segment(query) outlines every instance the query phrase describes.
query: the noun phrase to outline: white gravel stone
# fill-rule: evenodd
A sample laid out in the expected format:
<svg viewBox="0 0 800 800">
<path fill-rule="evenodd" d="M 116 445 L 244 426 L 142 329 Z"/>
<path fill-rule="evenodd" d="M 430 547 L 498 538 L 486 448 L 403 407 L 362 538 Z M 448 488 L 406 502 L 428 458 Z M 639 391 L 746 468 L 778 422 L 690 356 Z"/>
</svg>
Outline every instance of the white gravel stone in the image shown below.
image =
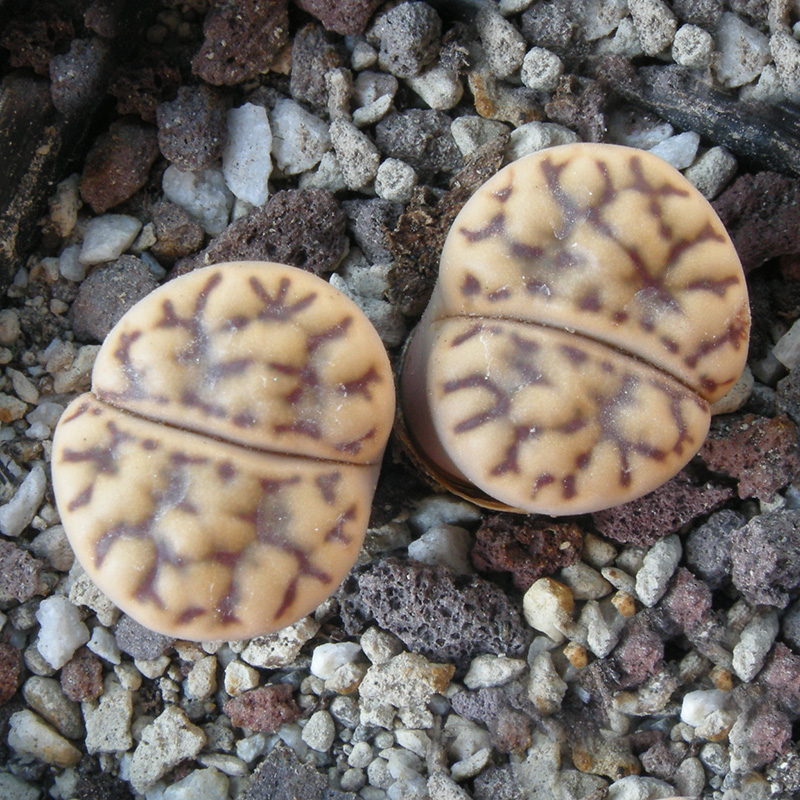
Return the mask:
<svg viewBox="0 0 800 800">
<path fill-rule="evenodd" d="M 582 609 L 579 624 L 586 629 L 586 645 L 597 657 L 602 658 L 611 653 L 618 641 L 625 624 L 625 618 L 619 614 L 611 603 L 606 602 L 588 601 Z"/>
<path fill-rule="evenodd" d="M 15 394 L 26 403 L 34 405 L 38 402 L 39 397 L 39 393 L 36 387 L 25 374 L 8 366 L 6 370 L 6 375 L 11 378 L 12 386 Z"/>
<path fill-rule="evenodd" d="M 312 749 L 321 752 L 327 752 L 331 747 L 336 737 L 336 732 L 334 720 L 328 711 L 322 709 L 315 712 L 311 715 L 303 729 L 302 736 L 303 741 Z"/>
<path fill-rule="evenodd" d="M 543 632 L 555 642 L 560 644 L 565 638 L 565 632 L 571 627 L 571 617 L 574 607 L 574 600 L 571 590 L 563 584 L 549 577 L 539 579 L 532 584 L 523 597 L 523 609 L 524 615 L 529 625 L 536 630 Z"/>
<path fill-rule="evenodd" d="M 204 700 L 210 697 L 217 689 L 216 673 L 217 669 L 217 658 L 213 655 L 208 655 L 194 662 L 184 682 L 184 692 L 187 698 L 197 700 Z"/>
<path fill-rule="evenodd" d="M 725 88 L 734 88 L 751 82 L 757 78 L 764 66 L 771 58 L 769 39 L 762 33 L 742 20 L 738 15 L 727 11 L 722 14 L 716 30 L 716 47 L 718 54 L 714 67 L 716 77 Z"/>
<path fill-rule="evenodd" d="M 707 67 L 711 62 L 714 46 L 713 36 L 706 30 L 698 26 L 690 24 L 685 24 L 680 27 L 675 34 L 672 47 L 672 57 L 677 64 L 692 69 L 701 69 Z"/>
<path fill-rule="evenodd" d="M 483 654 L 473 658 L 463 681 L 469 690 L 503 685 L 522 675 L 527 669 L 526 660 L 488 654 Z"/>
<path fill-rule="evenodd" d="M 648 607 L 653 607 L 663 595 L 682 555 L 682 549 L 679 537 L 673 534 L 658 541 L 648 552 L 644 558 L 642 567 L 636 575 L 636 594 L 643 604 Z"/>
<path fill-rule="evenodd" d="M 783 89 L 789 99 L 795 102 L 800 101 L 800 43 L 793 37 L 782 30 L 774 33 L 769 42 L 770 51 Z"/>
<path fill-rule="evenodd" d="M 526 43 L 524 38 L 514 25 L 490 6 L 484 4 L 478 14 L 475 21 L 478 34 L 482 41 L 491 72 L 497 77 L 505 79 L 520 69 L 525 55 Z"/>
<path fill-rule="evenodd" d="M 181 171 L 172 164 L 165 170 L 162 180 L 162 188 L 167 199 L 180 206 L 200 223 L 204 230 L 211 236 L 219 235 L 227 226 L 234 201 L 234 196 L 227 186 L 221 170 L 217 168 L 209 168 L 198 171 Z"/>
<path fill-rule="evenodd" d="M 401 641 L 394 635 L 375 626 L 371 626 L 361 636 L 360 645 L 369 660 L 376 665 L 384 664 L 403 651 L 404 647 Z"/>
<path fill-rule="evenodd" d="M 57 372 L 54 376 L 54 389 L 57 394 L 67 393 L 75 391 L 81 391 L 89 388 L 90 376 L 100 345 L 84 345 L 78 349 L 74 359 L 68 367 L 62 371 Z"/>
<path fill-rule="evenodd" d="M 262 106 L 246 103 L 238 108 L 229 109 L 227 117 L 227 139 L 222 154 L 222 172 L 229 189 L 236 197 L 254 206 L 259 206 L 265 203 L 269 194 L 268 182 L 272 169 L 271 151 L 272 147 L 272 134 L 266 109 Z"/>
<path fill-rule="evenodd" d="M 431 740 L 428 734 L 425 730 L 419 730 L 403 728 L 397 728 L 394 733 L 397 744 L 401 747 L 413 753 L 421 759 L 426 759 L 431 745 Z"/>
<path fill-rule="evenodd" d="M 537 91 L 552 92 L 557 88 L 559 79 L 564 71 L 564 64 L 558 55 L 549 50 L 539 47 L 533 47 L 525 55 L 521 69 L 521 79 L 524 85 L 533 90 Z"/>
<path fill-rule="evenodd" d="M 679 170 L 685 169 L 693 164 L 696 156 L 700 141 L 700 135 L 692 131 L 681 133 L 671 137 L 650 148 L 651 153 L 660 157 Z"/>
<path fill-rule="evenodd" d="M 645 54 L 649 56 L 656 56 L 671 45 L 677 29 L 677 20 L 667 4 L 660 0 L 628 0 L 628 6 Z"/>
<path fill-rule="evenodd" d="M 502 122 L 488 119 L 478 116 L 462 116 L 456 118 L 451 124 L 450 130 L 454 140 L 462 153 L 465 157 L 469 155 L 479 147 L 500 135 L 510 131 L 510 127 Z"/>
<path fill-rule="evenodd" d="M 265 734 L 261 732 L 245 737 L 236 741 L 236 755 L 246 763 L 249 764 L 267 751 L 267 738 Z"/>
<path fill-rule="evenodd" d="M 685 797 L 698 797 L 702 795 L 705 784 L 705 774 L 702 763 L 697 757 L 690 757 L 683 760 L 677 768 L 673 777 L 673 782 L 677 795 Z"/>
<path fill-rule="evenodd" d="M 71 244 L 64 248 L 59 256 L 58 260 L 59 272 L 66 279 L 73 282 L 79 282 L 83 280 L 86 275 L 87 269 L 87 265 L 80 261 L 81 246 L 78 244 Z"/>
<path fill-rule="evenodd" d="M 674 789 L 669 783 L 653 777 L 634 775 L 630 775 L 613 782 L 607 789 L 607 800 L 658 800 L 658 798 L 668 798 L 674 796 Z"/>
<path fill-rule="evenodd" d="M 75 766 L 81 760 L 81 752 L 33 711 L 25 709 L 10 716 L 10 729 L 8 735 L 8 746 L 20 757 L 29 757 L 60 768 Z"/>
<path fill-rule="evenodd" d="M 34 675 L 26 680 L 22 688 L 22 694 L 29 708 L 40 715 L 47 722 L 53 726 L 56 730 L 67 738 L 72 740 L 82 737 L 84 730 L 79 705 L 65 696 L 58 679 Z"/>
<path fill-rule="evenodd" d="M 90 265 L 111 261 L 117 258 L 129 248 L 136 238 L 142 226 L 142 222 L 135 217 L 117 214 L 106 214 L 90 220 L 85 230 L 79 258 L 83 264 Z"/>
<path fill-rule="evenodd" d="M 534 658 L 531 664 L 527 690 L 528 697 L 541 715 L 551 715 L 560 709 L 562 701 L 568 687 L 555 668 L 550 652 L 540 652 Z"/>
<path fill-rule="evenodd" d="M 211 752 L 209 753 L 202 753 L 197 756 L 197 761 L 203 766 L 216 769 L 220 772 L 228 776 L 242 778 L 246 777 L 250 775 L 248 764 L 238 757 L 229 753 L 219 753 Z"/>
<path fill-rule="evenodd" d="M 745 627 L 741 632 L 739 642 L 734 646 L 732 660 L 733 670 L 742 681 L 749 682 L 756 676 L 761 669 L 778 633 L 780 625 L 777 611 L 773 609 L 768 609 L 756 615 Z"/>
<path fill-rule="evenodd" d="M 441 565 L 449 567 L 456 572 L 462 574 L 468 574 L 472 572 L 469 555 L 472 543 L 470 533 L 465 529 L 456 525 L 440 524 L 430 528 L 420 537 L 409 544 L 408 549 L 409 556 L 416 561 L 435 566 Z"/>
<path fill-rule="evenodd" d="M 681 721 L 695 728 L 701 724 L 709 715 L 726 707 L 730 701 L 730 693 L 714 689 L 712 690 L 698 690 L 687 693 L 683 699 L 681 709 Z"/>
<path fill-rule="evenodd" d="M 202 729 L 191 723 L 183 710 L 179 706 L 170 705 L 151 723 L 141 730 L 141 738 L 130 761 L 129 780 L 135 792 L 144 793 L 157 781 L 181 761 L 193 758 L 199 753 L 206 741 L 206 736 Z"/>
<path fill-rule="evenodd" d="M 73 605 L 86 607 L 94 611 L 101 625 L 110 627 L 119 619 L 120 611 L 111 601 L 97 586 L 83 569 L 79 562 L 75 562 L 70 570 L 69 581 L 69 600 Z"/>
<path fill-rule="evenodd" d="M 477 751 L 471 755 L 453 763 L 450 769 L 451 778 L 455 781 L 462 782 L 477 776 L 485 770 L 493 760 L 493 747 L 487 746 Z"/>
<path fill-rule="evenodd" d="M 42 600 L 36 613 L 36 618 L 41 627 L 37 647 L 43 658 L 55 669 L 59 669 L 71 659 L 77 649 L 90 640 L 89 630 L 82 621 L 78 610 L 66 597 L 55 595 Z"/>
<path fill-rule="evenodd" d="M 576 600 L 599 599 L 609 594 L 613 588 L 611 584 L 596 570 L 579 560 L 573 564 L 561 569 L 559 573 L 559 579 L 570 588 Z"/>
<path fill-rule="evenodd" d="M 331 120 L 341 117 L 350 119 L 350 107 L 353 91 L 353 80 L 351 70 L 341 67 L 329 69 L 325 74 L 325 83 L 327 94 L 327 105 L 328 115 Z"/>
<path fill-rule="evenodd" d="M 104 691 L 97 701 L 83 701 L 82 707 L 86 728 L 86 746 L 89 753 L 109 753 L 124 752 L 133 747 L 131 728 L 133 709 L 133 696 L 132 691 L 123 687 L 114 680 L 107 679 L 104 683 Z"/>
<path fill-rule="evenodd" d="M 364 769 L 370 764 L 374 757 L 373 747 L 366 741 L 362 741 L 355 744 L 348 758 L 348 764 L 354 768 Z"/>
<path fill-rule="evenodd" d="M 452 760 L 460 761 L 469 758 L 480 751 L 490 747 L 490 736 L 486 728 L 472 721 L 451 713 L 446 719 L 444 726 L 444 730 L 447 735 L 447 753 Z"/>
<path fill-rule="evenodd" d="M 45 399 L 38 403 L 36 408 L 26 415 L 26 420 L 31 424 L 37 424 L 41 423 L 50 429 L 54 429 L 64 410 L 65 406 L 60 403 L 52 402 Z"/>
<path fill-rule="evenodd" d="M 338 158 L 333 151 L 326 151 L 320 160 L 315 170 L 303 173 L 300 177 L 299 185 L 301 189 L 321 188 L 327 189 L 333 193 L 340 192 L 346 188 Z"/>
<path fill-rule="evenodd" d="M 452 70 L 440 65 L 436 65 L 417 76 L 405 79 L 407 84 L 431 109 L 444 111 L 454 108 L 463 97 L 464 87 L 459 75 Z"/>
<path fill-rule="evenodd" d="M 275 669 L 287 666 L 294 662 L 305 643 L 311 639 L 318 632 L 320 625 L 311 617 L 305 617 L 293 624 L 275 633 L 252 639 L 241 654 L 242 660 L 255 667 Z"/>
<path fill-rule="evenodd" d="M 6 800 L 40 800 L 41 796 L 40 786 L 32 786 L 9 772 L 0 772 L 0 796 Z M 55 779 L 56 784 L 58 787 L 60 777 L 66 774 L 66 771 Z M 66 795 L 62 794 L 64 797 L 73 795 Z"/>
<path fill-rule="evenodd" d="M 406 652 L 399 655 L 384 664 L 370 667 L 359 689 L 361 698 L 378 702 L 398 708 L 411 708 L 424 707 L 434 694 L 445 690 L 452 675 L 452 666 L 433 663 L 420 655 Z"/>
<path fill-rule="evenodd" d="M 470 795 L 453 780 L 453 778 L 446 775 L 442 772 L 435 772 L 428 777 L 427 784 L 427 789 L 430 800 L 470 800 Z"/>
<path fill-rule="evenodd" d="M 86 646 L 94 653 L 108 662 L 115 665 L 121 663 L 121 654 L 114 635 L 106 628 L 101 625 L 97 625 L 93 628 L 91 637 Z"/>
<path fill-rule="evenodd" d="M 388 158 L 380 164 L 375 177 L 375 191 L 379 198 L 391 201 L 408 202 L 411 198 L 414 188 L 418 183 L 418 176 L 413 167 L 405 162 L 394 158 Z"/>
<path fill-rule="evenodd" d="M 508 160 L 513 161 L 530 154 L 557 145 L 573 143 L 579 141 L 577 133 L 559 124 L 534 121 L 520 126 L 511 132 L 507 152 Z"/>
<path fill-rule="evenodd" d="M 381 160 L 381 156 L 379 150 L 369 137 L 358 129 L 355 125 L 347 120 L 340 118 L 333 121 L 330 127 L 330 139 L 337 156 L 347 188 L 354 190 L 362 189 L 375 179 Z"/>
<path fill-rule="evenodd" d="M 378 55 L 377 50 L 364 40 L 360 40 L 355 43 L 351 53 L 351 65 L 354 70 L 359 71 L 365 70 L 377 63 Z"/>
<path fill-rule="evenodd" d="M 230 780 L 227 776 L 214 767 L 194 770 L 186 777 L 166 788 L 163 793 L 162 800 L 211 800 L 228 800 Z"/>
<path fill-rule="evenodd" d="M 0 345 L 5 346 L 13 345 L 18 339 L 21 333 L 21 327 L 18 313 L 15 309 L 9 308 L 4 309 L 0 309 Z"/>
<path fill-rule="evenodd" d="M 313 650 L 310 668 L 311 674 L 324 680 L 331 678 L 338 668 L 346 664 L 356 661 L 362 652 L 360 645 L 354 642 L 343 642 L 339 643 L 326 643 L 318 646 Z"/>
<path fill-rule="evenodd" d="M 778 341 L 773 348 L 772 353 L 775 357 L 780 362 L 790 371 L 800 364 L 800 319 L 792 324 L 792 326 Z"/>
<path fill-rule="evenodd" d="M 418 502 L 409 517 L 409 523 L 416 529 L 424 532 L 436 525 L 444 523 L 458 525 L 479 521 L 482 517 L 481 511 L 474 505 L 464 500 L 448 495 L 434 495 L 429 496 Z"/>
<path fill-rule="evenodd" d="M 581 34 L 588 41 L 593 41 L 611 35 L 627 14 L 627 0 L 583 0 L 583 12 L 581 22 Z"/>
<path fill-rule="evenodd" d="M 30 471 L 19 486 L 11 500 L 0 508 L 0 533 L 9 537 L 18 537 L 31 522 L 43 500 L 47 484 L 47 480 L 44 470 L 41 465 L 36 464 Z"/>
<path fill-rule="evenodd" d="M 718 195 L 732 179 L 736 172 L 738 165 L 736 158 L 727 148 L 720 146 L 714 146 L 704 153 L 685 171 L 685 177 L 708 199 L 712 199 Z"/>
<path fill-rule="evenodd" d="M 287 175 L 299 174 L 313 168 L 320 160 L 322 156 L 331 146 L 328 124 L 309 112 L 296 102 L 290 99 L 281 99 L 275 106 L 269 116 L 269 120 L 273 137 L 272 150 L 276 165 L 281 172 Z"/>
</svg>

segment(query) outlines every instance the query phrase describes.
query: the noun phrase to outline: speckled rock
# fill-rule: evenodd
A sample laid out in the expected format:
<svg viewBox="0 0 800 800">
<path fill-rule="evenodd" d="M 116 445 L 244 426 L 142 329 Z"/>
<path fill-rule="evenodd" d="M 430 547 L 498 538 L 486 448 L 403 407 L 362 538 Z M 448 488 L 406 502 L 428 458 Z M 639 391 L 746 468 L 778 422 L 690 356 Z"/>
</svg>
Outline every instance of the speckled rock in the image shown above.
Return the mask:
<svg viewBox="0 0 800 800">
<path fill-rule="evenodd" d="M 763 668 L 758 677 L 758 682 L 768 688 L 774 701 L 794 720 L 800 719 L 800 657 L 794 653 L 782 642 L 777 642 L 767 658 Z"/>
<path fill-rule="evenodd" d="M 388 231 L 393 230 L 403 209 L 402 204 L 378 198 L 365 200 L 348 200 L 343 202 L 342 206 L 348 218 L 350 231 L 364 254 L 371 263 L 387 262 L 392 260 L 388 236 Z"/>
<path fill-rule="evenodd" d="M 67 52 L 53 56 L 49 63 L 50 91 L 53 104 L 59 112 L 67 117 L 88 112 L 89 106 L 96 100 L 107 77 L 108 54 L 110 43 L 97 37 L 80 38 L 76 37 L 72 41 Z"/>
<path fill-rule="evenodd" d="M 78 702 L 97 699 L 103 691 L 102 670 L 102 662 L 98 657 L 85 647 L 81 647 L 63 667 L 60 674 L 61 686 L 64 693 L 69 699 Z"/>
<path fill-rule="evenodd" d="M 333 37 L 329 36 L 321 26 L 311 23 L 300 29 L 295 35 L 292 47 L 292 66 L 290 80 L 290 88 L 293 99 L 306 103 L 316 114 L 324 114 L 327 110 L 328 92 L 324 76 L 329 70 L 344 66 L 345 58 L 341 45 L 335 44 Z"/>
<path fill-rule="evenodd" d="M 287 0 L 239 0 L 239 2 L 222 2 L 214 4 L 205 19 L 203 29 L 205 40 L 192 61 L 192 71 L 208 83 L 215 85 L 231 85 L 256 78 L 267 71 L 279 57 L 288 40 L 289 32 Z"/>
<path fill-rule="evenodd" d="M 785 713 L 767 704 L 756 704 L 753 708 L 749 709 L 739 716 L 729 733 L 731 757 L 730 767 L 732 772 L 743 773 L 763 767 L 788 750 L 792 742 L 792 725 Z"/>
<path fill-rule="evenodd" d="M 22 653 L 18 648 L 7 642 L 0 642 L 0 707 L 13 697 L 17 690 L 19 683 L 22 664 Z"/>
<path fill-rule="evenodd" d="M 354 569 L 339 591 L 342 617 L 349 634 L 356 634 L 371 619 L 400 638 L 409 649 L 438 661 L 454 661 L 460 671 L 466 670 L 469 660 L 475 655 L 485 652 L 515 656 L 523 654 L 531 637 L 519 609 L 498 587 L 475 576 L 458 576 L 445 567 L 431 567 L 393 557 Z"/>
<path fill-rule="evenodd" d="M 297 5 L 321 21 L 327 30 L 334 31 L 343 35 L 355 35 L 363 32 L 372 14 L 381 3 L 381 0 L 296 0 Z"/>
<path fill-rule="evenodd" d="M 346 217 L 341 207 L 331 192 L 323 189 L 285 190 L 273 194 L 264 206 L 255 209 L 229 226 L 199 254 L 177 262 L 169 276 L 175 277 L 197 267 L 224 262 L 244 260 L 271 261 L 298 267 L 319 274 L 328 273 L 335 269 L 347 252 Z"/>
<path fill-rule="evenodd" d="M 273 748 L 254 773 L 251 782 L 240 798 L 244 800 L 295 800 L 299 798 L 306 800 L 358 800 L 358 796 L 350 792 L 343 792 L 330 787 L 327 777 L 319 772 L 312 765 L 302 763 L 290 748 L 282 743 Z"/>
<path fill-rule="evenodd" d="M 685 556 L 688 566 L 713 590 L 718 589 L 730 582 L 731 562 L 732 534 L 746 523 L 746 518 L 734 510 L 723 509 L 709 516 L 708 520 L 690 533 L 685 542 Z"/>
<path fill-rule="evenodd" d="M 108 333 L 127 310 L 158 286 L 158 282 L 145 262 L 133 255 L 123 255 L 111 263 L 95 269 L 81 284 L 76 298 L 70 310 L 73 329 L 79 341 L 102 342 Z"/>
<path fill-rule="evenodd" d="M 50 4 L 33 4 L 27 8 L 28 14 L 7 20 L 0 36 L 0 45 L 9 51 L 9 61 L 13 67 L 29 67 L 40 75 L 48 76 L 48 64 L 53 55 L 66 49 L 74 34 L 74 25 L 67 11 Z"/>
<path fill-rule="evenodd" d="M 750 271 L 770 259 L 781 255 L 800 252 L 800 180 L 772 172 L 742 175 L 714 201 L 713 206 L 731 236 L 745 271 Z"/>
<path fill-rule="evenodd" d="M 31 556 L 28 551 L 16 544 L 4 539 L 0 539 L 0 603 L 6 604 L 10 601 L 25 602 L 38 594 L 43 594 L 46 590 L 46 584 L 40 573 L 44 566 L 41 561 Z"/>
<path fill-rule="evenodd" d="M 748 414 L 715 419 L 708 437 L 699 453 L 710 469 L 728 474 L 739 479 L 738 492 L 740 498 L 756 497 L 765 501 L 771 500 L 777 491 L 790 482 L 800 469 L 800 454 L 797 441 L 798 435 L 796 425 L 786 416 L 770 418 Z"/>
<path fill-rule="evenodd" d="M 486 517 L 477 532 L 475 544 L 472 551 L 472 560 L 477 570 L 489 572 L 512 572 L 514 585 L 523 592 L 540 577 L 553 574 L 557 569 L 574 563 L 582 554 L 583 532 L 576 524 L 567 522 L 553 522 L 540 523 L 509 514 L 495 514 Z"/>
<path fill-rule="evenodd" d="M 800 511 L 785 511 L 781 510 L 756 516 L 744 526 L 733 533 L 732 564 L 732 574 L 733 584 L 751 604 L 762 604 L 785 608 L 793 597 L 800 591 Z"/>
<path fill-rule="evenodd" d="M 288 684 L 271 684 L 247 691 L 226 701 L 223 708 L 225 714 L 229 716 L 234 726 L 247 728 L 251 730 L 272 733 L 276 731 L 286 722 L 294 722 L 299 718 L 301 711 L 292 698 L 292 687 Z"/>
<path fill-rule="evenodd" d="M 221 154 L 226 134 L 226 103 L 218 91 L 205 85 L 195 87 L 181 86 L 175 100 L 161 104 L 157 110 L 158 144 L 162 153 L 170 162 L 183 171 L 201 170 L 211 165 Z"/>
<path fill-rule="evenodd" d="M 650 618 L 661 634 L 668 638 L 673 638 L 680 634 L 690 634 L 702 624 L 709 620 L 712 612 L 712 595 L 708 585 L 698 579 L 686 568 L 680 567 L 675 574 L 666 592 Z"/>
<path fill-rule="evenodd" d="M 150 169 L 159 154 L 156 130 L 150 125 L 126 119 L 121 119 L 114 122 L 93 144 L 86 158 L 80 182 L 80 190 L 83 200 L 89 204 L 96 213 L 100 214 L 128 199 L 146 183 Z"/>
<path fill-rule="evenodd" d="M 534 4 L 522 15 L 521 22 L 522 32 L 530 44 L 551 50 L 560 55 L 566 52 L 578 34 L 579 28 L 576 11 L 576 6 L 569 0 L 543 0 Z"/>
<path fill-rule="evenodd" d="M 627 688 L 639 685 L 649 677 L 656 673 L 663 662 L 664 654 L 664 645 L 659 636 L 653 629 L 647 617 L 640 612 L 624 630 L 619 643 L 613 654 L 614 663 L 620 671 L 619 688 Z"/>
<path fill-rule="evenodd" d="M 379 46 L 378 60 L 382 69 L 400 78 L 410 78 L 419 74 L 423 68 L 435 60 L 439 51 L 441 31 L 441 19 L 434 9 L 425 2 L 403 2 L 379 17 L 368 33 L 368 39 Z"/>
<path fill-rule="evenodd" d="M 158 202 L 152 209 L 152 220 L 154 225 L 157 242 L 149 249 L 162 265 L 171 266 L 179 258 L 196 252 L 202 245 L 204 237 L 203 227 L 181 207 L 166 200 Z"/>
<path fill-rule="evenodd" d="M 375 134 L 378 147 L 384 155 L 404 161 L 414 168 L 422 181 L 429 181 L 439 172 L 453 172 L 462 166 L 462 155 L 450 131 L 452 119 L 442 112 L 433 110 L 412 109 L 407 111 L 391 113 L 376 126 Z"/>
<path fill-rule="evenodd" d="M 122 115 L 133 114 L 147 122 L 154 122 L 157 108 L 162 101 L 174 97 L 181 82 L 181 75 L 172 58 L 160 48 L 153 47 L 134 60 L 122 63 L 112 76 L 109 85 L 109 93 L 117 99 L 117 111 Z"/>
<path fill-rule="evenodd" d="M 169 650 L 173 643 L 174 639 L 147 629 L 127 615 L 122 615 L 116 625 L 114 631 L 117 643 L 121 651 L 138 660 L 153 660 L 161 656 Z"/>
<path fill-rule="evenodd" d="M 694 485 L 682 472 L 651 493 L 636 500 L 592 515 L 598 532 L 607 537 L 621 543 L 640 545 L 650 545 L 680 528 L 691 520 L 720 506 L 734 494 L 732 489 L 712 484 Z"/>
</svg>

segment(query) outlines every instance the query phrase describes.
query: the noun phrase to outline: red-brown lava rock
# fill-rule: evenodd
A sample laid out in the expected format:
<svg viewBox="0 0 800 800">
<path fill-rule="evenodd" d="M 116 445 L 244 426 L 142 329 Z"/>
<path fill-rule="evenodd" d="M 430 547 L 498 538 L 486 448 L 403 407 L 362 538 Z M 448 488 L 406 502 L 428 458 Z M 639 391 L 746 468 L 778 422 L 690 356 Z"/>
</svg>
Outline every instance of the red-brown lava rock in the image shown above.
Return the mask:
<svg viewBox="0 0 800 800">
<path fill-rule="evenodd" d="M 74 655 L 62 668 L 60 676 L 62 690 L 69 699 L 75 702 L 80 702 L 97 699 L 103 693 L 103 672 L 102 663 L 99 657 L 83 646 Z"/>
<path fill-rule="evenodd" d="M 297 5 L 321 21 L 326 29 L 345 35 L 355 35 L 363 32 L 372 14 L 381 4 L 381 0 L 296 0 Z"/>
<path fill-rule="evenodd" d="M 9 643 L 4 642 L 0 642 L 0 705 L 6 703 L 16 692 L 19 685 L 19 681 L 22 664 L 22 654 L 20 650 Z"/>
<path fill-rule="evenodd" d="M 583 543 L 583 532 L 577 524 L 568 522 L 537 522 L 517 515 L 497 514 L 486 517 L 476 534 L 476 541 L 472 551 L 472 561 L 477 570 L 487 572 L 512 572 L 514 586 L 523 591 L 527 590 L 538 578 L 552 574 L 557 569 L 574 563 L 581 555 Z"/>
<path fill-rule="evenodd" d="M 700 450 L 700 455 L 710 469 L 730 475 L 739 480 L 738 493 L 740 498 L 756 497 L 764 501 L 770 501 L 777 491 L 790 482 L 800 470 L 800 457 L 797 444 L 797 426 L 787 417 L 783 415 L 771 418 L 749 414 L 715 419 L 708 437 Z"/>
<path fill-rule="evenodd" d="M 292 687 L 288 684 L 271 684 L 247 691 L 226 701 L 223 708 L 225 714 L 229 716 L 234 726 L 267 733 L 274 733 L 285 723 L 291 723 L 298 719 L 301 712 L 292 697 Z"/>
</svg>

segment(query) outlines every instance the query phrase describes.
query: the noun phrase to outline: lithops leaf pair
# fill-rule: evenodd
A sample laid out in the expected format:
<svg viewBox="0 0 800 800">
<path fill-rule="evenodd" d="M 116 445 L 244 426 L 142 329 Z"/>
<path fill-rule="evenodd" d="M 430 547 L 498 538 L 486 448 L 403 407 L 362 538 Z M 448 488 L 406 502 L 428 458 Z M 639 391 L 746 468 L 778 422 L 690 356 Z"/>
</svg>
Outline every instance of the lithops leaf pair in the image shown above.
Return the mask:
<svg viewBox="0 0 800 800">
<path fill-rule="evenodd" d="M 400 385 L 402 422 L 407 440 L 421 466 L 448 488 L 483 505 L 556 515 L 589 512 L 631 500 L 659 486 L 682 468 L 702 444 L 709 426 L 709 404 L 727 392 L 739 377 L 746 359 L 750 320 L 745 278 L 731 240 L 708 202 L 670 165 L 648 152 L 610 145 L 576 144 L 544 150 L 508 165 L 474 193 L 455 220 L 443 250 L 438 280 L 428 307 L 406 350 Z"/>
<path fill-rule="evenodd" d="M 311 611 L 336 588 L 356 560 L 365 532 L 381 459 L 394 417 L 394 385 L 388 358 L 377 333 L 359 309 L 328 283 L 307 272 L 277 264 L 241 262 L 204 268 L 165 284 L 142 300 L 121 319 L 103 344 L 94 366 L 92 391 L 77 398 L 65 411 L 54 438 L 53 479 L 57 502 L 67 534 L 79 560 L 101 589 L 121 608 L 149 628 L 179 637 L 199 640 L 244 638 L 277 630 Z"/>
</svg>

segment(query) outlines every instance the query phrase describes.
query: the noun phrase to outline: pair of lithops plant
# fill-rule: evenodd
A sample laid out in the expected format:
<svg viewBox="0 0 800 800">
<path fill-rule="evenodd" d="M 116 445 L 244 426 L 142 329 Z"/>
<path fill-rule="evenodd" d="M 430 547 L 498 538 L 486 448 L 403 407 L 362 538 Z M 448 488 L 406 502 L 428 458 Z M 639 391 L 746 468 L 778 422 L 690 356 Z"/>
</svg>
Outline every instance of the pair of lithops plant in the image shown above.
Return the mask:
<svg viewBox="0 0 800 800">
<path fill-rule="evenodd" d="M 349 573 L 363 541 L 381 461 L 393 424 L 415 463 L 438 484 L 485 507 L 554 515 L 589 512 L 637 498 L 670 478 L 695 454 L 708 432 L 710 403 L 728 391 L 744 368 L 750 321 L 745 280 L 732 243 L 710 205 L 680 174 L 653 154 L 609 145 L 567 145 L 520 159 L 494 175 L 466 204 L 449 231 L 433 296 L 403 355 L 397 411 L 393 371 L 378 335 L 359 308 L 325 281 L 301 270 L 277 264 L 244 262 L 203 268 L 163 285 L 126 313 L 97 354 L 92 389 L 67 407 L 54 437 L 53 478 L 59 511 L 77 557 L 102 590 L 126 612 L 153 630 L 196 640 L 243 638 L 279 629 L 315 609 Z"/>
</svg>

